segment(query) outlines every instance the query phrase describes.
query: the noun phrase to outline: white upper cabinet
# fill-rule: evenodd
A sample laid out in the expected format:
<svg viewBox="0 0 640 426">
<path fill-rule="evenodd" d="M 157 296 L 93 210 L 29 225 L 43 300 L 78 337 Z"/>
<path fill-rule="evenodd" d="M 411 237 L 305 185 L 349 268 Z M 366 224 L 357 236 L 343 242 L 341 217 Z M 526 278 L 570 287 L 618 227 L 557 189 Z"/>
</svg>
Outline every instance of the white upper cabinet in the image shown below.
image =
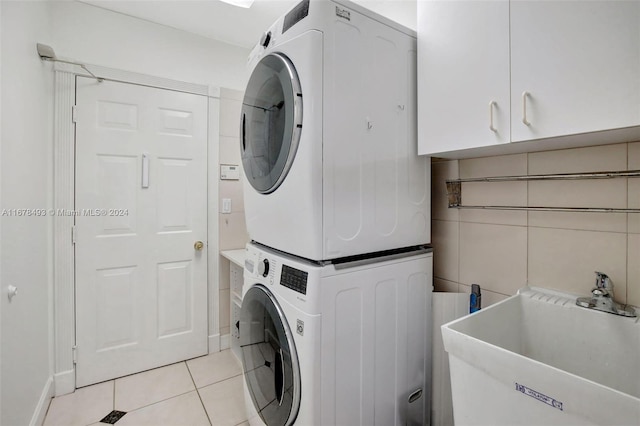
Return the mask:
<svg viewBox="0 0 640 426">
<path fill-rule="evenodd" d="M 584 143 L 587 138 L 569 136 L 627 128 L 640 129 L 640 1 L 440 1 L 418 0 L 418 73 L 419 153 L 454 157 L 463 150 L 473 154 L 531 151 Z M 590 138 L 590 143 L 622 142 L 603 134 L 598 138 Z M 524 144 L 509 144 L 509 142 L 535 141 Z"/>
<path fill-rule="evenodd" d="M 427 154 L 510 142 L 509 42 L 509 1 L 480 2 L 458 1 L 418 1 L 418 100 L 419 154 Z"/>
<path fill-rule="evenodd" d="M 512 114 L 511 121 L 512 141 L 521 141 L 636 126 L 640 124 L 640 1 L 511 1 L 511 90 Z"/>
</svg>

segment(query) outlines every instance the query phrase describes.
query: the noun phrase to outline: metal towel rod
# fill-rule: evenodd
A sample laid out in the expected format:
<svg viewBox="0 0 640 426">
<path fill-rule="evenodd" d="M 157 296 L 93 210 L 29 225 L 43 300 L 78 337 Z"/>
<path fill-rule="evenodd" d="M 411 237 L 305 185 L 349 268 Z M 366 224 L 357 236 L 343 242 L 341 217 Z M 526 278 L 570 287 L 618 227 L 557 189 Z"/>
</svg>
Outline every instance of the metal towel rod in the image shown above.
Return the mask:
<svg viewBox="0 0 640 426">
<path fill-rule="evenodd" d="M 548 211 L 571 212 L 626 213 L 640 213 L 640 208 L 619 208 L 563 207 L 521 206 L 471 206 L 462 204 L 462 183 L 479 182 L 533 181 L 562 180 L 601 179 L 619 178 L 640 177 L 640 170 L 633 170 L 629 171 L 612 171 L 589 173 L 544 174 L 536 175 L 512 176 L 491 177 L 458 179 L 446 181 L 449 208 L 468 209 L 482 209 L 503 210 L 526 211 Z"/>
</svg>

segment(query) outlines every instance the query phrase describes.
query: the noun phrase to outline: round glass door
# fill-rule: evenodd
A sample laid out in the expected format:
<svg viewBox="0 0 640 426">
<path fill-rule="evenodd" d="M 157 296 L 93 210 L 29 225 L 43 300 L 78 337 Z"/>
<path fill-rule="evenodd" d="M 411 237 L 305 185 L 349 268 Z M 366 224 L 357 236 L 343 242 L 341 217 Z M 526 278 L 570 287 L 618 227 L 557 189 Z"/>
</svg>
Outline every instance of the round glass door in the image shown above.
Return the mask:
<svg viewBox="0 0 640 426">
<path fill-rule="evenodd" d="M 292 335 L 281 308 L 270 291 L 259 283 L 248 290 L 243 299 L 240 317 L 240 345 L 245 379 L 254 407 L 267 426 L 280 426 L 291 425 L 295 420 L 299 409 L 300 395 L 300 376 L 298 360 Z"/>
<path fill-rule="evenodd" d="M 287 57 L 279 53 L 273 53 L 262 58 L 255 68 L 249 80 L 244 97 L 242 107 L 240 136 L 242 160 L 246 178 L 259 193 L 269 193 L 275 191 L 285 178 L 294 159 L 300 137 L 302 125 L 302 96 L 299 80 L 293 65 Z"/>
</svg>

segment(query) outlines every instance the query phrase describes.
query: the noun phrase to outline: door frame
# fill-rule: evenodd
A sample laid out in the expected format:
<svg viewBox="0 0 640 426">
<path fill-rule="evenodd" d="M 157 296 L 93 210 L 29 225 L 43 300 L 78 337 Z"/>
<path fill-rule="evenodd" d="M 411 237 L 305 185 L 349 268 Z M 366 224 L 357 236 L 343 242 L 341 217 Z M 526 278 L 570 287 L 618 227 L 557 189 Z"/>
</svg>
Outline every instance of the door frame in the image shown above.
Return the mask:
<svg viewBox="0 0 640 426">
<path fill-rule="evenodd" d="M 219 176 L 217 172 L 219 160 L 219 119 L 220 87 L 189 83 L 121 70 L 87 64 L 95 74 L 106 80 L 172 90 L 208 97 L 207 162 L 207 229 L 208 249 L 207 253 L 208 343 L 208 353 L 220 351 L 219 316 L 219 243 L 218 200 Z M 74 245 L 72 240 L 73 216 L 53 215 L 53 298 L 54 396 L 75 392 L 75 371 L 74 350 L 76 342 L 75 331 L 75 264 Z M 75 125 L 72 112 L 76 97 L 76 76 L 91 77 L 84 69 L 75 65 L 54 63 L 54 157 L 53 210 L 75 211 Z"/>
</svg>

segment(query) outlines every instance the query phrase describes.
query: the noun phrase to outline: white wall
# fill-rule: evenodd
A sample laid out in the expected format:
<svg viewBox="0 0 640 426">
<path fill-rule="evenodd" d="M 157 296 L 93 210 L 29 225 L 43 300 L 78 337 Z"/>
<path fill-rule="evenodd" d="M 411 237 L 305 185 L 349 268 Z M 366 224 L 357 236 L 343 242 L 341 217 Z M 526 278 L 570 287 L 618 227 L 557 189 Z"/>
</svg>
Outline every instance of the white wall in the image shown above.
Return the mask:
<svg viewBox="0 0 640 426">
<path fill-rule="evenodd" d="M 35 48 L 37 41 L 51 45 L 59 56 L 98 65 L 183 81 L 242 89 L 246 80 L 244 64 L 248 54 L 247 50 L 76 2 L 62 1 L 1 1 L 0 5 L 1 33 L 1 99 L 0 189 L 2 209 L 46 209 L 52 206 L 53 182 L 53 79 L 52 64 L 40 61 Z M 22 425 L 41 421 L 51 395 L 52 355 L 52 218 L 18 217 L 2 216 L 0 222 L 2 231 L 0 273 L 2 294 L 0 298 L 1 322 L 0 425 Z M 19 295 L 9 303 L 6 290 L 8 284 L 19 287 Z"/>
<path fill-rule="evenodd" d="M 243 90 L 247 79 L 245 64 L 250 50 L 198 36 L 192 34 L 81 3 L 68 1 L 55 1 L 52 5 L 53 47 L 57 56 L 76 60 L 82 62 L 194 83 L 205 84 Z"/>
<path fill-rule="evenodd" d="M 243 185 L 244 173 L 238 181 L 224 180 L 219 182 L 219 189 L 220 207 L 224 197 L 231 200 L 232 209 L 230 214 L 219 213 L 218 217 L 219 223 L 219 246 L 221 251 L 244 248 L 249 239 L 246 228 L 243 193 Z M 222 89 L 220 100 L 220 127 L 219 164 L 228 164 L 241 166 L 239 131 L 241 111 L 241 105 L 244 93 L 240 91 Z M 221 257 L 218 276 L 220 296 L 219 301 L 220 308 L 219 315 L 220 335 L 222 336 L 230 334 L 232 325 L 230 321 L 231 298 L 230 293 L 230 264 L 228 260 Z"/>
<path fill-rule="evenodd" d="M 50 64 L 42 63 L 36 53 L 36 42 L 50 43 L 51 28 L 48 3 L 1 1 L 1 42 L 2 58 L 1 69 L 2 99 L 1 159 L 0 172 L 1 209 L 47 208 L 51 206 L 52 180 L 52 141 L 53 77 Z M 2 322 L 1 365 L 1 404 L 0 425 L 24 425 L 40 419 L 32 418 L 39 404 L 48 399 L 51 371 L 50 361 L 51 291 L 52 223 L 50 217 L 21 217 L 1 216 L 2 237 L 0 244 L 2 255 L 0 265 Z M 19 288 L 19 295 L 9 302 L 6 289 L 9 284 Z"/>
</svg>

